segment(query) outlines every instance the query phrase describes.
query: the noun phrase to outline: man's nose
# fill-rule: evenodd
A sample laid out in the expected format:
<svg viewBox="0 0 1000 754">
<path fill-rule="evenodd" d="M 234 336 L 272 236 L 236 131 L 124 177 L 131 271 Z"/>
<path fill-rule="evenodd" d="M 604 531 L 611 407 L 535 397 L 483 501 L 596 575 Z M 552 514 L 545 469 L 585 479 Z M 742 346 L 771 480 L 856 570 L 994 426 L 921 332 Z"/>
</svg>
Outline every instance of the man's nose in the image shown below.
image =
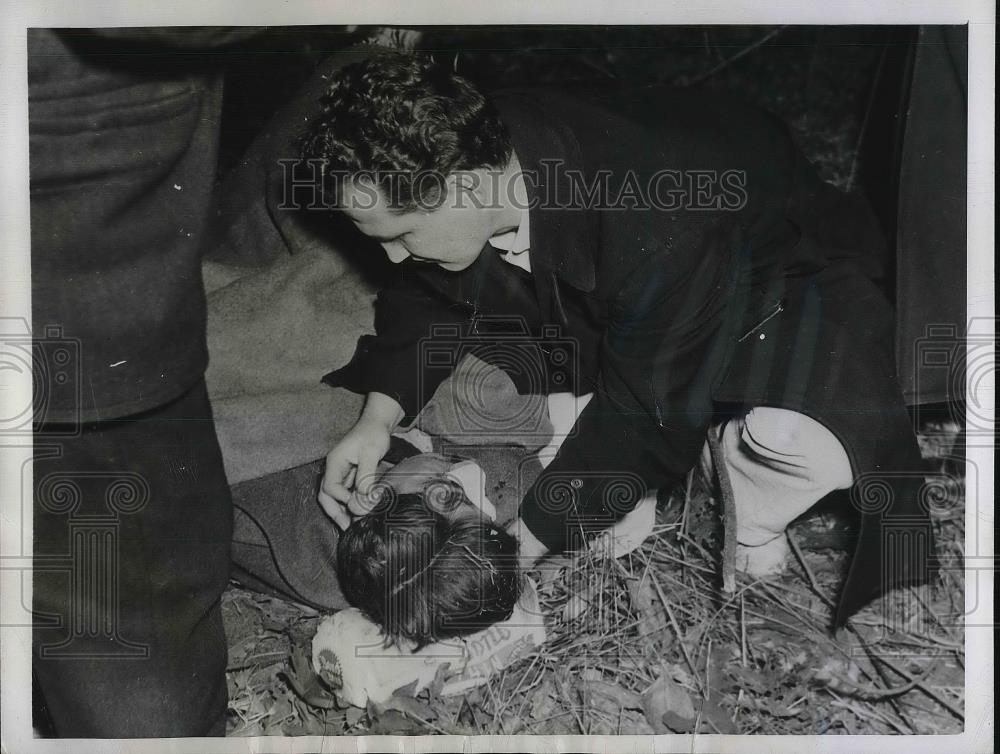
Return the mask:
<svg viewBox="0 0 1000 754">
<path fill-rule="evenodd" d="M 402 245 L 394 242 L 382 244 L 385 251 L 389 259 L 393 263 L 400 263 L 406 260 L 410 255 Z"/>
</svg>

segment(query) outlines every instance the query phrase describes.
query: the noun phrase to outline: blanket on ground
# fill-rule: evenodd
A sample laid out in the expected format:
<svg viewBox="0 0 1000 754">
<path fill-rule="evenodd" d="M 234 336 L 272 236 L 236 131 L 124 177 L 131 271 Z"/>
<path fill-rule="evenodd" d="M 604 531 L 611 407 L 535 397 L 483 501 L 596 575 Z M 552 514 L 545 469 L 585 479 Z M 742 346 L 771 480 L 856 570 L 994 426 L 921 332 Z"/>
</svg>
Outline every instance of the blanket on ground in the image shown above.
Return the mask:
<svg viewBox="0 0 1000 754">
<path fill-rule="evenodd" d="M 296 140 L 304 123 L 318 111 L 321 95 L 339 68 L 373 53 L 370 48 L 358 47 L 337 52 L 322 62 L 304 87 L 270 118 L 236 166 L 217 185 L 214 213 L 206 230 L 204 276 L 208 309 L 209 364 L 206 377 L 229 482 L 233 484 L 299 465 L 325 455 L 335 441 L 356 420 L 364 397 L 320 385 L 320 378 L 335 365 L 348 363 L 359 335 L 373 331 L 373 300 L 386 263 L 361 249 L 331 223 L 329 213 L 300 210 L 288 197 L 310 203 L 294 191 L 296 175 L 289 165 L 297 153 Z"/>
<path fill-rule="evenodd" d="M 373 329 L 373 291 L 360 274 L 335 250 L 315 249 L 281 259 L 268 267 L 248 271 L 209 264 L 205 280 L 211 284 L 232 275 L 237 278 L 208 292 L 208 336 L 210 359 L 206 377 L 228 480 L 233 484 L 297 466 L 324 456 L 357 419 L 363 403 L 363 396 L 321 384 L 319 379 L 333 363 L 348 363 L 359 336 Z"/>
</svg>

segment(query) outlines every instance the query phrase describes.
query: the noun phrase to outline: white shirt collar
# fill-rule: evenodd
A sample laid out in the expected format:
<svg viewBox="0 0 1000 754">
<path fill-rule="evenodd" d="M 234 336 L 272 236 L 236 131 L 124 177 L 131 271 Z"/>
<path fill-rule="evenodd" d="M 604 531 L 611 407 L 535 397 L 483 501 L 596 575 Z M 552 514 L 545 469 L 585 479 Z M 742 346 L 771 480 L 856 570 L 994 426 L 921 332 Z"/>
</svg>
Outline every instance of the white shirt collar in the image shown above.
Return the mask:
<svg viewBox="0 0 1000 754">
<path fill-rule="evenodd" d="M 531 269 L 529 249 L 530 245 L 530 233 L 529 212 L 526 207 L 520 210 L 520 222 L 517 228 L 488 238 L 488 242 L 495 248 L 503 252 L 501 257 L 504 261 L 514 265 L 530 273 Z"/>
<path fill-rule="evenodd" d="M 530 236 L 529 213 L 526 207 L 520 210 L 520 223 L 516 229 L 497 234 L 488 239 L 489 243 L 495 248 L 515 255 L 520 254 L 528 250 L 530 246 Z"/>
</svg>

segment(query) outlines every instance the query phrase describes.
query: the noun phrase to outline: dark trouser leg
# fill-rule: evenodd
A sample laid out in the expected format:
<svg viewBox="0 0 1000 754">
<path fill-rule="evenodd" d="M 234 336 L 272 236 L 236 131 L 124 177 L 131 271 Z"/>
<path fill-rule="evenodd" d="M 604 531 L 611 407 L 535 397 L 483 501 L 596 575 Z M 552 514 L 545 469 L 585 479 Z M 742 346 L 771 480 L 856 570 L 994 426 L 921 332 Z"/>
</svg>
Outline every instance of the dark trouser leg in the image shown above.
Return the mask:
<svg viewBox="0 0 1000 754">
<path fill-rule="evenodd" d="M 174 402 L 140 415 L 85 426 L 79 436 L 59 441 L 61 456 L 35 460 L 34 545 L 35 549 L 34 606 L 39 623 L 55 615 L 59 626 L 35 628 L 33 669 L 59 737 L 156 737 L 224 735 L 227 692 L 225 676 L 226 648 L 219 600 L 228 580 L 232 523 L 231 502 L 204 384 L 200 383 Z M 47 439 L 40 435 L 35 439 L 39 457 Z"/>
</svg>

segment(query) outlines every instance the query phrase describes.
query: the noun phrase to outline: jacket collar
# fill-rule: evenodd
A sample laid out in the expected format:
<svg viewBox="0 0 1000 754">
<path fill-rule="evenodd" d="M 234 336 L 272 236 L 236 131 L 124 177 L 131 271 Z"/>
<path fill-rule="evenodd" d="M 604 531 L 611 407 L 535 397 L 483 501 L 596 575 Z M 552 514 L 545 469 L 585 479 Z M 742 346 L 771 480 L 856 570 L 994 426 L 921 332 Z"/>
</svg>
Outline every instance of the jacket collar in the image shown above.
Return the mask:
<svg viewBox="0 0 1000 754">
<path fill-rule="evenodd" d="M 567 123 L 546 109 L 539 94 L 525 91 L 507 91 L 493 96 L 492 100 L 511 136 L 514 150 L 524 172 L 530 202 L 530 247 L 532 272 L 539 283 L 552 275 L 580 291 L 591 292 L 595 287 L 596 213 L 588 211 L 580 203 L 580 192 L 573 192 L 567 170 L 583 170 L 581 147 Z"/>
</svg>

